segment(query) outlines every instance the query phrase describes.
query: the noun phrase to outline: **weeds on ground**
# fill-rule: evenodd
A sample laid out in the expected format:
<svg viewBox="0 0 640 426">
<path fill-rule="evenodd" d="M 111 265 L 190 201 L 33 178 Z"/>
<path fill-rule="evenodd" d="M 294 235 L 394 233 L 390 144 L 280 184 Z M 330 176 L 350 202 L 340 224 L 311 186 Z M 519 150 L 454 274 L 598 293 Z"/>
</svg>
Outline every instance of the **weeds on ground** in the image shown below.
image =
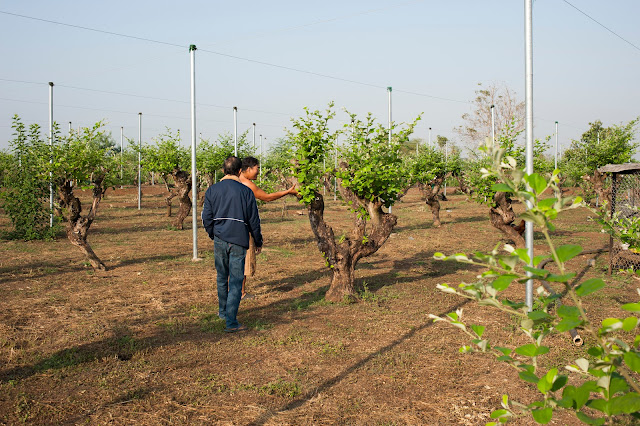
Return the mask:
<svg viewBox="0 0 640 426">
<path fill-rule="evenodd" d="M 299 384 L 295 382 L 290 382 L 283 379 L 279 379 L 265 385 L 260 388 L 260 392 L 267 395 L 276 395 L 276 396 L 293 398 L 301 394 L 301 389 Z"/>
</svg>

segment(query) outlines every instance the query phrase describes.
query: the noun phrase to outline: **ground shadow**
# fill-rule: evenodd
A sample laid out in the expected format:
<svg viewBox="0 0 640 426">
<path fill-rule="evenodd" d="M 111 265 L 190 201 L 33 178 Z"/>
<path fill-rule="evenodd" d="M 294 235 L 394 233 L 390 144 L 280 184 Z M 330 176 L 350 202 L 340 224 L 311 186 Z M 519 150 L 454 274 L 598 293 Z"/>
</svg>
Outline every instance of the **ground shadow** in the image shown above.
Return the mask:
<svg viewBox="0 0 640 426">
<path fill-rule="evenodd" d="M 301 397 L 287 404 L 278 410 L 269 412 L 263 414 L 254 421 L 249 424 L 254 425 L 264 425 L 278 413 L 292 410 L 300 407 L 319 394 L 326 391 L 341 382 L 351 374 L 362 368 L 365 365 L 378 357 L 387 353 L 405 341 L 411 338 L 419 332 L 431 327 L 435 323 L 431 320 L 430 320 L 412 329 L 387 345 L 368 355 L 364 358 L 348 367 L 338 374 L 306 393 Z M 437 315 L 441 316 L 456 310 L 470 302 L 466 300 L 452 306 Z"/>
<path fill-rule="evenodd" d="M 44 277 L 49 277 L 61 274 L 73 272 L 78 272 L 84 270 L 89 270 L 83 265 L 61 265 L 58 263 L 43 261 L 45 262 L 32 263 L 0 268 L 0 276 L 6 274 L 15 274 L 14 276 L 0 277 L 0 284 L 13 281 L 17 281 L 25 278 L 32 279 L 36 279 Z M 28 270 L 44 270 L 43 272 L 34 274 L 28 274 L 24 272 Z"/>
</svg>

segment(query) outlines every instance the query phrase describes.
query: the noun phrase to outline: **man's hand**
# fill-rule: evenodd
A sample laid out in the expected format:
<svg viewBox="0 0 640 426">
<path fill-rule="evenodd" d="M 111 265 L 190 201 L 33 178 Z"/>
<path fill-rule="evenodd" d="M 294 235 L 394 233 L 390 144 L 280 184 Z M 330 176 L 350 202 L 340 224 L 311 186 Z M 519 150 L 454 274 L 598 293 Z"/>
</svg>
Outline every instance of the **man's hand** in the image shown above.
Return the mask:
<svg viewBox="0 0 640 426">
<path fill-rule="evenodd" d="M 293 195 L 297 195 L 298 193 L 296 189 L 295 188 L 296 185 L 293 185 L 292 187 L 288 189 L 287 193 Z"/>
<path fill-rule="evenodd" d="M 257 246 L 255 252 L 257 256 L 259 254 L 260 254 L 262 250 L 262 246 L 258 247 Z"/>
</svg>

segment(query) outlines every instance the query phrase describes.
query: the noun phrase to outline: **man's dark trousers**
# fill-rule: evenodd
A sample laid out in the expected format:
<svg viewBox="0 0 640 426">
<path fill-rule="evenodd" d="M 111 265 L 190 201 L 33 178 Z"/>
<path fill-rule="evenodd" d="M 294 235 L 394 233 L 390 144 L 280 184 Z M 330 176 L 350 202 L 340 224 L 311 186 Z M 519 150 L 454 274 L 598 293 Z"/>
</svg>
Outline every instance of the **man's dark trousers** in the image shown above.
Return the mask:
<svg viewBox="0 0 640 426">
<path fill-rule="evenodd" d="M 217 273 L 217 288 L 219 303 L 219 316 L 225 319 L 227 329 L 232 329 L 240 326 L 237 320 L 237 314 L 241 298 L 241 292 L 244 275 L 244 269 L 246 250 L 244 247 L 231 243 L 222 240 L 216 236 L 214 239 L 214 246 L 215 266 Z"/>
</svg>

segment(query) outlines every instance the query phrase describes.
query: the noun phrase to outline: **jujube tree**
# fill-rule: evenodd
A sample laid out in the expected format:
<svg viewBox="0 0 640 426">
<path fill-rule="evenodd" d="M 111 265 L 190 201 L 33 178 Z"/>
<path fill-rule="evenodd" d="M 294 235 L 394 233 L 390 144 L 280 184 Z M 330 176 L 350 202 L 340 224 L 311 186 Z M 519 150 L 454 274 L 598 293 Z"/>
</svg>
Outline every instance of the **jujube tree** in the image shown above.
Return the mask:
<svg viewBox="0 0 640 426">
<path fill-rule="evenodd" d="M 325 296 L 328 301 L 340 301 L 354 294 L 354 270 L 359 260 L 376 252 L 389 237 L 398 219 L 392 214 L 384 212 L 381 208 L 392 206 L 405 191 L 409 181 L 407 172 L 400 155 L 400 147 L 412 132 L 416 122 L 410 124 L 400 131 L 394 126 L 393 137 L 390 143 L 387 129 L 376 123 L 370 113 L 363 122 L 351 113 L 351 124 L 346 125 L 347 142 L 340 150 L 340 161 L 336 170 L 324 169 L 323 162 L 334 148 L 338 132 L 330 130 L 329 122 L 335 115 L 331 104 L 326 112 L 305 110 L 306 116 L 293 120 L 294 131 L 289 134 L 295 148 L 293 174 L 299 184 L 299 199 L 308 207 L 310 224 L 319 248 L 333 274 L 330 287 Z M 353 225 L 350 235 L 336 236 L 332 227 L 324 220 L 324 201 L 321 191 L 322 185 L 331 185 L 331 176 L 335 174 L 342 199 L 353 209 Z"/>
</svg>

